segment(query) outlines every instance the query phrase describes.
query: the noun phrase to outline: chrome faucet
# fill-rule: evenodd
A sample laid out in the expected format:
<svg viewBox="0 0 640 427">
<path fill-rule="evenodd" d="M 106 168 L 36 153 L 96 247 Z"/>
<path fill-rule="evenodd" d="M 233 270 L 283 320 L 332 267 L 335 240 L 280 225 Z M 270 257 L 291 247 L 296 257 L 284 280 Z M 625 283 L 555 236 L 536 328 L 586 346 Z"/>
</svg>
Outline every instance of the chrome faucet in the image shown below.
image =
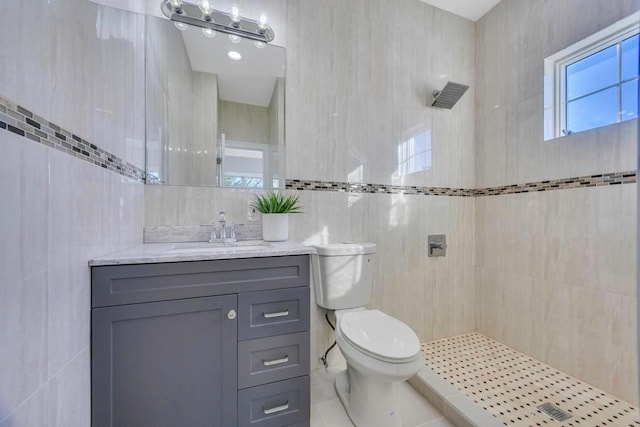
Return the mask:
<svg viewBox="0 0 640 427">
<path fill-rule="evenodd" d="M 210 243 L 220 242 L 225 243 L 232 243 L 236 241 L 235 234 L 234 225 L 227 225 L 226 217 L 224 211 L 220 211 L 218 219 L 219 227 L 216 227 L 214 222 L 211 225 Z"/>
<path fill-rule="evenodd" d="M 221 211 L 218 218 L 218 222 L 220 225 L 220 232 L 219 236 L 220 240 L 224 242 L 227 238 L 227 232 L 226 219 L 225 212 Z"/>
</svg>

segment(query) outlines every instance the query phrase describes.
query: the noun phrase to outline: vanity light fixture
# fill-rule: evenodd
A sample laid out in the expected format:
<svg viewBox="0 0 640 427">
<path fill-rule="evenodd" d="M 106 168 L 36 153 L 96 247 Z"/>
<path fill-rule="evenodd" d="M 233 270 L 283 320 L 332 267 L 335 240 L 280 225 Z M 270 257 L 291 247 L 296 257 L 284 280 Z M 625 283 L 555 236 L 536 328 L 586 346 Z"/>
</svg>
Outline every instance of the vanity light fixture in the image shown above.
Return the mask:
<svg viewBox="0 0 640 427">
<path fill-rule="evenodd" d="M 239 8 L 236 6 L 232 6 L 231 11 L 230 18 L 231 16 L 232 26 L 235 28 L 239 28 L 240 18 Z"/>
<path fill-rule="evenodd" d="M 214 37 L 216 32 L 220 32 L 234 36 L 234 40 L 239 37 L 246 38 L 261 43 L 270 43 L 274 38 L 274 32 L 267 23 L 266 15 L 261 15 L 258 21 L 242 17 L 238 6 L 232 6 L 230 13 L 214 9 L 210 0 L 201 0 L 198 5 L 180 0 L 163 0 L 161 4 L 161 10 L 166 17 L 173 21 L 177 28 L 184 31 L 189 25 L 201 28 L 205 37 Z"/>
</svg>

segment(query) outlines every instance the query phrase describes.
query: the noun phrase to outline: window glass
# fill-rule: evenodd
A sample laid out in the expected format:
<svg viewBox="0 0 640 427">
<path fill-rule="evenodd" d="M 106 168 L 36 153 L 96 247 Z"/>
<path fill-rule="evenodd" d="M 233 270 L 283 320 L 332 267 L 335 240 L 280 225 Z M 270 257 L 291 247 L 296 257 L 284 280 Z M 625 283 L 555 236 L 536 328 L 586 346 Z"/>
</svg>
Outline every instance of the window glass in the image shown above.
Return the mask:
<svg viewBox="0 0 640 427">
<path fill-rule="evenodd" d="M 566 91 L 567 101 L 599 90 L 617 83 L 618 75 L 617 46 L 615 45 L 610 47 L 589 56 L 566 67 Z"/>
<path fill-rule="evenodd" d="M 638 117 L 638 80 L 636 79 L 623 84 L 622 83 L 621 90 L 622 95 L 621 104 L 621 120 L 627 120 L 632 119 Z"/>
<path fill-rule="evenodd" d="M 544 59 L 544 91 L 543 95 L 544 141 L 569 134 L 598 128 L 623 121 L 637 118 L 639 113 L 640 43 L 640 12 L 636 12 L 584 38 Z"/>
<path fill-rule="evenodd" d="M 639 72 L 639 34 L 625 40 L 621 44 L 621 51 L 622 59 L 621 57 L 622 71 L 622 81 L 624 81 L 638 76 Z"/>
<path fill-rule="evenodd" d="M 613 87 L 567 103 L 567 130 L 573 133 L 607 125 L 618 122 L 617 87 Z"/>
</svg>

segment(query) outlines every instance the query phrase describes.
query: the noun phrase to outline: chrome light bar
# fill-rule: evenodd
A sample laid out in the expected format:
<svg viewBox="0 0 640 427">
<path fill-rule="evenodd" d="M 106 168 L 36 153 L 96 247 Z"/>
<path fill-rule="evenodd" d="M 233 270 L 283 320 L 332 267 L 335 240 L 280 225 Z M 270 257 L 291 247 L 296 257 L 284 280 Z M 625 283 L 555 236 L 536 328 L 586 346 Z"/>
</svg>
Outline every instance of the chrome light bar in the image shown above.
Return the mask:
<svg viewBox="0 0 640 427">
<path fill-rule="evenodd" d="M 253 40 L 259 42 L 268 43 L 274 39 L 274 33 L 270 26 L 266 25 L 266 20 L 263 16 L 259 21 L 241 17 L 237 8 L 233 8 L 231 13 L 227 13 L 222 11 L 210 8 L 208 0 L 203 0 L 201 6 L 179 0 L 164 0 L 161 5 L 161 10 L 166 17 L 175 22 L 220 32 Z"/>
</svg>

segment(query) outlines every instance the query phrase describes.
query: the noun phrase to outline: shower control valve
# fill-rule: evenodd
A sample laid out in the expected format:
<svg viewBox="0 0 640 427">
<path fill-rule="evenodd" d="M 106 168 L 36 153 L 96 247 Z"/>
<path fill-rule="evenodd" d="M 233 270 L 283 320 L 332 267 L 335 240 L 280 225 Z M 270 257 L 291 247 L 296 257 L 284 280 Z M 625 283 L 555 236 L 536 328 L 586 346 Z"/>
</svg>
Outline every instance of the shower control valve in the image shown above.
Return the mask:
<svg viewBox="0 0 640 427">
<path fill-rule="evenodd" d="M 428 256 L 431 257 L 445 256 L 447 247 L 446 240 L 446 235 L 428 235 L 428 252 L 429 250 Z"/>
</svg>

